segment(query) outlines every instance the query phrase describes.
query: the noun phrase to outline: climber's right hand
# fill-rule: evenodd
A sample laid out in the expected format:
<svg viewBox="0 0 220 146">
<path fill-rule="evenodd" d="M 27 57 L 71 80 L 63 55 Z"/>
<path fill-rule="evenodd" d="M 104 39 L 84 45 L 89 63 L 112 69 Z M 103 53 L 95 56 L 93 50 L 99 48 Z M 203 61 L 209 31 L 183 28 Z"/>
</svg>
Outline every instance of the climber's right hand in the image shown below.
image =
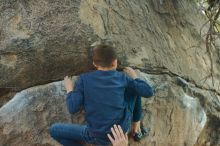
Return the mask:
<svg viewBox="0 0 220 146">
<path fill-rule="evenodd" d="M 130 67 L 125 67 L 123 71 L 129 76 L 133 79 L 136 79 L 137 78 L 137 74 L 136 74 L 135 70 Z"/>
<path fill-rule="evenodd" d="M 66 76 L 64 78 L 64 85 L 68 94 L 69 92 L 73 91 L 74 85 L 73 87 L 73 83 L 70 77 Z"/>
</svg>

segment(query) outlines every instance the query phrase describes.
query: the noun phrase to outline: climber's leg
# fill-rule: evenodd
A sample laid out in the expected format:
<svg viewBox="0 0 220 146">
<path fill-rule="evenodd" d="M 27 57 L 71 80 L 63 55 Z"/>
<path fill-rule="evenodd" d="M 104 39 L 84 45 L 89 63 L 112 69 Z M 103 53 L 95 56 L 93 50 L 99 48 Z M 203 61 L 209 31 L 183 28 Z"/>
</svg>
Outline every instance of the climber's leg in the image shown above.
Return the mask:
<svg viewBox="0 0 220 146">
<path fill-rule="evenodd" d="M 141 100 L 141 96 L 137 96 L 135 102 L 133 109 L 133 122 L 137 122 L 142 120 L 142 107 L 141 102 L 142 104 Z"/>
<path fill-rule="evenodd" d="M 143 138 L 148 135 L 150 130 L 149 128 L 145 128 L 143 124 L 143 120 L 142 105 L 141 98 L 139 95 L 136 99 L 134 106 L 133 114 L 133 118 L 132 121 L 133 119 L 132 123 L 133 122 L 132 126 L 134 134 L 134 140 L 139 141 Z"/>
<path fill-rule="evenodd" d="M 81 142 L 86 140 L 86 134 L 87 130 L 86 129 L 86 125 L 69 124 L 65 124 L 57 123 L 51 126 L 49 130 L 51 137 L 52 137 L 56 140 L 61 144 L 65 146 L 82 146 Z"/>
<path fill-rule="evenodd" d="M 135 141 L 139 141 L 143 138 L 149 134 L 149 128 L 144 128 L 142 120 L 143 120 L 142 107 L 141 101 L 141 97 L 139 96 L 133 97 L 135 96 L 130 96 L 128 93 L 126 96 L 126 100 L 129 108 L 132 113 L 132 120 L 131 129 L 130 129 L 133 134 L 133 136 Z"/>
<path fill-rule="evenodd" d="M 141 97 L 139 96 L 137 96 L 134 104 L 133 110 L 132 125 L 132 132 L 135 140 L 137 141 L 141 140 L 142 136 L 143 136 L 141 132 L 140 126 L 140 122 L 142 117 L 142 110 L 141 101 Z"/>
<path fill-rule="evenodd" d="M 134 96 L 131 94 L 128 93 L 130 92 L 125 92 L 125 99 L 127 106 L 129 110 L 129 112 L 131 112 L 132 117 L 130 123 L 131 125 L 131 122 L 136 122 L 140 121 L 140 120 L 142 116 L 142 112 L 141 101 L 141 97 L 139 96 Z M 134 131 L 131 129 L 130 129 L 130 130 Z"/>
</svg>

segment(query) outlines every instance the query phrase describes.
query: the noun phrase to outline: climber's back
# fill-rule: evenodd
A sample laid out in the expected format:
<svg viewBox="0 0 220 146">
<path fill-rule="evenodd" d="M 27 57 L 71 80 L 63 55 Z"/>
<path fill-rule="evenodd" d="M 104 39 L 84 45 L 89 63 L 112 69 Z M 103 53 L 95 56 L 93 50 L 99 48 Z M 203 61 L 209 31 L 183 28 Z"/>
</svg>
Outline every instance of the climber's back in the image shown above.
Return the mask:
<svg viewBox="0 0 220 146">
<path fill-rule="evenodd" d="M 81 82 L 81 87 L 79 88 L 83 89 L 83 105 L 86 112 L 86 120 L 88 124 L 88 129 L 94 134 L 98 136 L 99 135 L 103 136 L 103 135 L 107 136 L 107 133 L 110 133 L 110 127 L 114 124 L 122 124 L 124 116 L 125 108 L 125 101 L 124 97 L 125 89 L 131 79 L 123 73 L 119 72 L 115 70 L 101 71 L 103 70 L 98 70 L 88 73 L 84 74 L 80 76 L 79 82 Z M 125 131 L 126 130 L 127 130 L 125 126 L 121 125 Z"/>
</svg>

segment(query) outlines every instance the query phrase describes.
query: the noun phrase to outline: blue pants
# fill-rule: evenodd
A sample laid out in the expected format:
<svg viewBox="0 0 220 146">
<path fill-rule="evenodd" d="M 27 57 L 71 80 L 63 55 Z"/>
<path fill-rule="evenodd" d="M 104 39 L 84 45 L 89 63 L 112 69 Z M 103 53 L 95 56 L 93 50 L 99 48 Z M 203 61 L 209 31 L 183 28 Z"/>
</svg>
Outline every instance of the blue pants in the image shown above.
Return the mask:
<svg viewBox="0 0 220 146">
<path fill-rule="evenodd" d="M 99 146 L 110 145 L 110 141 L 109 141 L 105 139 L 97 138 L 93 136 L 87 131 L 87 125 L 69 124 L 56 123 L 52 125 L 49 130 L 51 136 L 61 144 L 65 146 L 83 146 L 82 142 L 84 142 L 92 144 Z"/>
<path fill-rule="evenodd" d="M 84 142 L 96 145 L 97 146 L 103 146 L 110 145 L 110 141 L 107 139 L 98 138 L 92 135 L 88 132 L 87 127 L 86 125 L 70 124 L 69 124 L 56 123 L 52 125 L 49 130 L 51 136 L 57 141 L 61 144 L 65 146 L 82 146 L 84 145 L 80 142 Z M 135 122 L 140 120 L 141 118 L 142 109 L 141 108 L 141 97 L 135 97 L 137 98 L 131 97 L 126 97 L 126 99 L 127 105 L 131 113 L 132 111 L 133 113 L 133 121 Z M 130 123 L 131 123 L 131 121 L 127 121 Z"/>
<path fill-rule="evenodd" d="M 132 121 L 135 122 L 139 121 L 143 118 L 142 111 L 141 97 L 139 96 L 135 97 L 136 98 L 132 97 L 127 97 L 128 99 L 127 103 L 128 105 L 128 109 L 129 107 L 131 114 L 132 112 Z"/>
</svg>

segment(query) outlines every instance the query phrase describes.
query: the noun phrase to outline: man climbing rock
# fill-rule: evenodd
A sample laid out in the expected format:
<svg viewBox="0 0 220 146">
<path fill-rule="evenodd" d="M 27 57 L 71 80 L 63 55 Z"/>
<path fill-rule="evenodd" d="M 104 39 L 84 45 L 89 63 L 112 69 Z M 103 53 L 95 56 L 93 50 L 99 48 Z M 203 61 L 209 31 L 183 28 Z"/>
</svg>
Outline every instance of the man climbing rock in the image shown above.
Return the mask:
<svg viewBox="0 0 220 146">
<path fill-rule="evenodd" d="M 133 124 L 134 134 L 134 138 L 139 141 L 145 133 L 143 126 L 140 126 L 141 114 L 141 96 L 146 97 L 150 97 L 153 95 L 153 91 L 150 85 L 138 78 L 135 72 L 132 68 L 127 67 L 124 71 L 127 74 L 116 71 L 117 65 L 117 56 L 114 48 L 106 45 L 98 45 L 93 50 L 93 64 L 98 70 L 82 74 L 81 74 L 74 87 L 72 81 L 68 76 L 64 78 L 65 87 L 67 91 L 67 97 L 66 99 L 68 111 L 73 114 L 79 111 L 82 106 L 85 111 L 85 116 L 87 123 L 86 125 L 56 123 L 50 127 L 50 133 L 52 137 L 64 146 L 82 146 L 81 142 L 85 142 L 97 145 L 108 145 L 111 143 L 107 136 L 110 132 L 111 127 L 115 124 L 120 125 L 124 133 L 129 131 L 131 128 L 132 117 L 135 124 Z"/>
</svg>

